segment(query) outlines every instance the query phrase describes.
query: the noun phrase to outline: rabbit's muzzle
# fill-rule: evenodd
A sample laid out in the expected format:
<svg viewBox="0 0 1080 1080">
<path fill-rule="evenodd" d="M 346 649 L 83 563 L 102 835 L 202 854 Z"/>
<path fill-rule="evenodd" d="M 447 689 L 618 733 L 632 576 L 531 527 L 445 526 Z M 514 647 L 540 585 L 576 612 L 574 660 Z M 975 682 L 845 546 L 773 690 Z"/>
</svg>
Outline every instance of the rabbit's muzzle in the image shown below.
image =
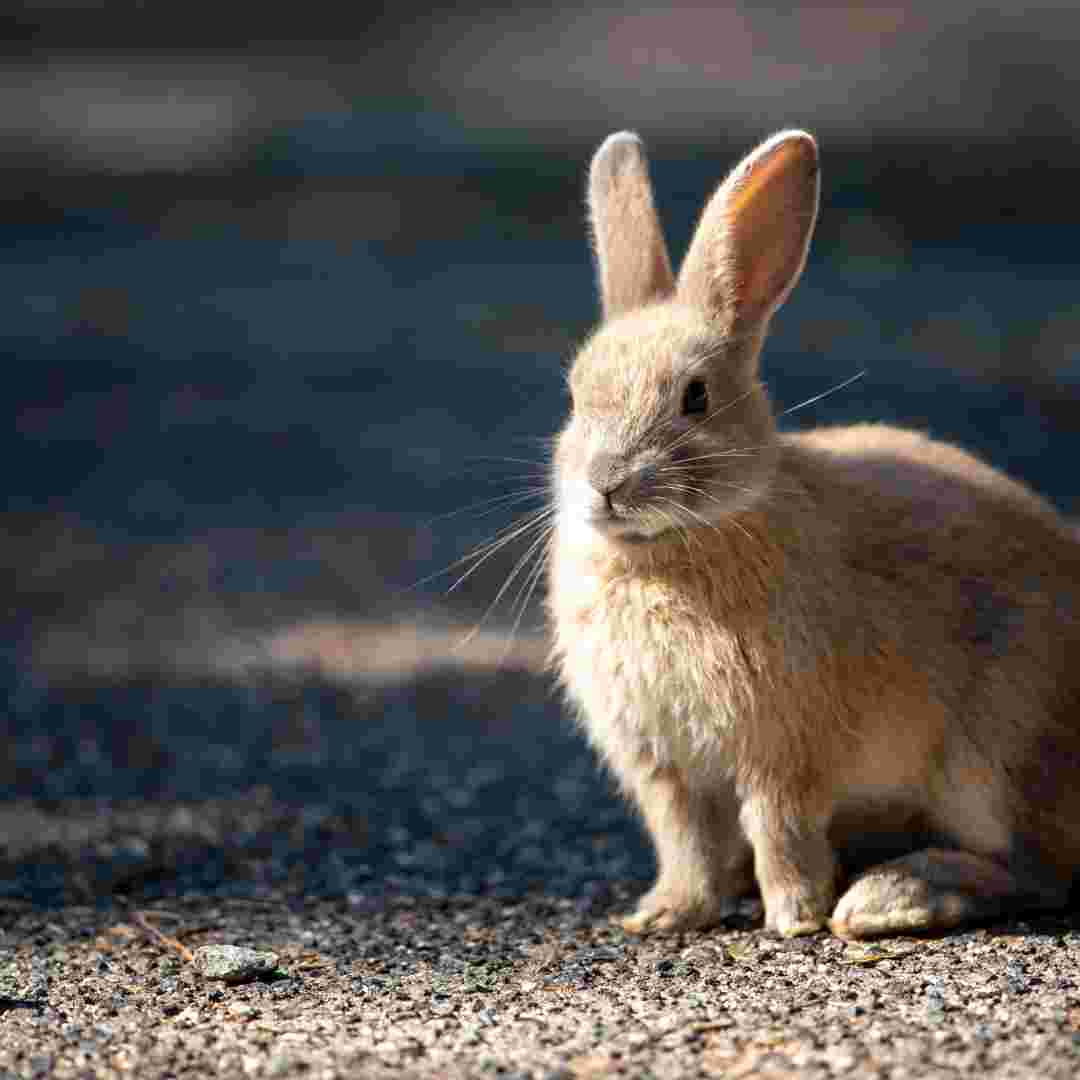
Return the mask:
<svg viewBox="0 0 1080 1080">
<path fill-rule="evenodd" d="M 606 452 L 598 452 L 589 461 L 586 472 L 589 485 L 603 498 L 603 505 L 599 509 L 610 518 L 616 519 L 628 512 L 640 508 L 648 499 L 655 482 L 656 467 L 650 463 L 640 464 L 627 463 L 622 456 Z"/>
</svg>

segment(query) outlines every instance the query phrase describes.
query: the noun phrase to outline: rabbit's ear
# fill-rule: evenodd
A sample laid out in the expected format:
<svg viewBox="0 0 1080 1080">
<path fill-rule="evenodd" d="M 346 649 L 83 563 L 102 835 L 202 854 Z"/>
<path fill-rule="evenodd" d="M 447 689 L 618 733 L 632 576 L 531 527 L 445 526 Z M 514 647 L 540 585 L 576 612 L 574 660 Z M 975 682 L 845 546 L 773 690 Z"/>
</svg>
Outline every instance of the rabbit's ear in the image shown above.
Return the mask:
<svg viewBox="0 0 1080 1080">
<path fill-rule="evenodd" d="M 743 160 L 708 201 L 679 275 L 678 296 L 712 316 L 724 316 L 733 327 L 749 328 L 763 324 L 788 295 L 803 269 L 817 212 L 819 192 L 818 153 L 813 137 L 803 131 L 789 130 L 774 135 Z"/>
<path fill-rule="evenodd" d="M 639 137 L 629 131 L 610 135 L 596 152 L 590 168 L 588 194 L 603 312 L 606 319 L 669 297 L 674 291 L 674 279 L 666 245 L 653 200 L 644 149 Z"/>
</svg>

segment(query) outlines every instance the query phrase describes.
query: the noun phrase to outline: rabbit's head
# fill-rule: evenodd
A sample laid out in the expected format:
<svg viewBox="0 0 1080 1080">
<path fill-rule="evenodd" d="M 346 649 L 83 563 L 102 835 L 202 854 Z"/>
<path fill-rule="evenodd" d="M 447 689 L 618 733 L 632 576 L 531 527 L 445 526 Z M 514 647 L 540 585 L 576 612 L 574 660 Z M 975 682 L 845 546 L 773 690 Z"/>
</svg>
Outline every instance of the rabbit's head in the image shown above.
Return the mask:
<svg viewBox="0 0 1080 1080">
<path fill-rule="evenodd" d="M 589 195 L 604 321 L 576 358 L 569 377 L 574 410 L 557 446 L 555 462 L 556 495 L 564 524 L 583 526 L 621 546 L 639 544 L 716 522 L 751 505 L 767 491 L 777 452 L 772 409 L 757 376 L 758 356 L 769 319 L 793 287 L 803 268 L 817 209 L 819 184 L 816 145 L 808 134 L 790 130 L 772 137 L 742 162 L 709 200 L 677 279 L 673 274 L 654 204 L 641 142 L 631 133 L 613 134 L 599 149 L 590 168 Z"/>
</svg>

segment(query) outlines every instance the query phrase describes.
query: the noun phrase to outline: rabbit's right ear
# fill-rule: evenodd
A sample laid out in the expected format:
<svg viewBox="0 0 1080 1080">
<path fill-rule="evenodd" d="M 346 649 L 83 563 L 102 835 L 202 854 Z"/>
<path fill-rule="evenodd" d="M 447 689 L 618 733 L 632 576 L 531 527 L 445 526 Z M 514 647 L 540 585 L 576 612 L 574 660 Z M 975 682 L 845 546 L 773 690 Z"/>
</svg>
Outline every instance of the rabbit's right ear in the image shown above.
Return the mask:
<svg viewBox="0 0 1080 1080">
<path fill-rule="evenodd" d="M 762 326 L 794 287 L 803 269 L 818 208 L 819 188 L 818 154 L 814 139 L 805 131 L 791 130 L 777 133 L 745 158 L 719 187 L 706 206 L 679 275 L 678 296 L 710 316 L 723 318 L 733 328 L 753 329 Z"/>
<path fill-rule="evenodd" d="M 668 252 L 654 203 L 643 146 L 638 136 L 630 132 L 619 132 L 608 137 L 595 154 L 590 168 L 588 195 L 603 313 L 606 319 L 669 297 L 674 292 L 675 284 Z"/>
</svg>

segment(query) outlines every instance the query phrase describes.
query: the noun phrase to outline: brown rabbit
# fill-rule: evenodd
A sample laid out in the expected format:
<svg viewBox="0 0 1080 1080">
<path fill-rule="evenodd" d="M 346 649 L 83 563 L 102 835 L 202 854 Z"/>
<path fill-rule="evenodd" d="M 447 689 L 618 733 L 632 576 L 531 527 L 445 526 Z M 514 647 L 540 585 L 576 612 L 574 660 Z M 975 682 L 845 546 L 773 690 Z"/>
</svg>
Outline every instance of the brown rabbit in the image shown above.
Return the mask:
<svg viewBox="0 0 1080 1080">
<path fill-rule="evenodd" d="M 1062 906 L 1080 860 L 1080 547 L 1054 510 L 1033 492 L 964 452 L 912 432 L 872 424 L 781 435 L 758 375 L 758 358 L 770 318 L 801 274 L 818 206 L 818 154 L 809 134 L 791 130 L 772 137 L 743 161 L 709 200 L 677 279 L 673 274 L 653 202 L 641 142 L 629 132 L 610 136 L 594 157 L 588 190 L 605 322 L 583 348 L 569 375 L 574 409 L 555 451 L 554 488 L 557 510 L 549 588 L 558 670 L 590 738 L 644 816 L 658 855 L 659 878 L 624 925 L 635 930 L 697 927 L 716 920 L 757 877 L 769 927 L 787 936 L 814 932 L 828 923 L 843 937 L 946 928 L 1020 908 Z M 850 845 L 865 860 L 889 834 L 897 856 L 863 870 L 837 899 L 838 849 Z"/>
</svg>

